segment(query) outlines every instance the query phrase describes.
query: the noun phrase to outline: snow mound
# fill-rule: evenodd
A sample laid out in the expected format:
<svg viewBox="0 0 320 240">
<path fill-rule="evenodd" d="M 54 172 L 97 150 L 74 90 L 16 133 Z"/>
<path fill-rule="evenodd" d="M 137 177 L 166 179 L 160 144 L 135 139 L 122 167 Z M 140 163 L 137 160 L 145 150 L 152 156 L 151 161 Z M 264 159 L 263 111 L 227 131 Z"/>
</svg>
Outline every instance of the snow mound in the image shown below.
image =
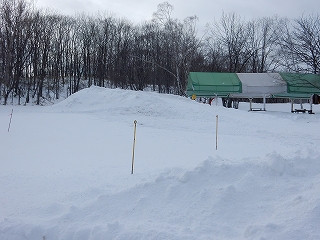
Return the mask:
<svg viewBox="0 0 320 240">
<path fill-rule="evenodd" d="M 52 106 L 52 109 L 68 112 L 89 112 L 98 111 L 107 112 L 112 115 L 138 115 L 160 117 L 166 116 L 171 118 L 181 114 L 185 116 L 189 113 L 190 109 L 186 108 L 182 108 L 181 101 L 185 103 L 192 102 L 191 100 L 183 97 L 165 94 L 161 94 L 154 92 L 133 91 L 120 89 L 112 89 L 94 86 L 84 89 L 70 96 L 61 102 Z M 197 109 L 198 105 L 196 103 L 194 109 Z"/>
</svg>

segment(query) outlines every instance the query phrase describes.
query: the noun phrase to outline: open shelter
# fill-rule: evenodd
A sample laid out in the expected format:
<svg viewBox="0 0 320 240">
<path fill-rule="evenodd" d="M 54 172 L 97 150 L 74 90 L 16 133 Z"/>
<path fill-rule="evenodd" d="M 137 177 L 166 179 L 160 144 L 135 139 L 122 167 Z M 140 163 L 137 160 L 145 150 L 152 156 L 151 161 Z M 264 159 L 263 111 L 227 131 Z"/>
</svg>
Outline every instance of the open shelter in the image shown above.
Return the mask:
<svg viewBox="0 0 320 240">
<path fill-rule="evenodd" d="M 265 110 L 266 98 L 286 98 L 291 100 L 292 104 L 291 112 L 307 112 L 312 113 L 312 104 L 316 102 L 311 100 L 316 96 L 320 95 L 320 75 L 312 74 L 284 73 L 227 73 L 205 72 L 190 72 L 188 77 L 187 90 L 186 92 L 188 96 L 197 97 L 207 97 L 248 98 L 250 101 L 250 110 Z M 293 109 L 293 104 L 295 99 L 310 99 L 310 110 L 302 110 Z M 262 98 L 264 103 L 263 109 L 256 109 L 252 108 L 252 98 Z"/>
</svg>

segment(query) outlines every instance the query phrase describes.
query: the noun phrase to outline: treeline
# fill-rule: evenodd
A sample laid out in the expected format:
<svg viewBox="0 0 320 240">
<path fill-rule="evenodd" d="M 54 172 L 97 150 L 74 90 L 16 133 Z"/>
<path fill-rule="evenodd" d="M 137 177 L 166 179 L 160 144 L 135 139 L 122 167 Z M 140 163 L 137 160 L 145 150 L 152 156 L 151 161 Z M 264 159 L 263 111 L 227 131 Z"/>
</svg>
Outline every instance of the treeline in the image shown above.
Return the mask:
<svg viewBox="0 0 320 240">
<path fill-rule="evenodd" d="M 248 21 L 233 13 L 222 15 L 220 21 L 207 25 L 205 34 L 201 36 L 196 30 L 197 16 L 192 16 L 182 20 L 172 18 L 173 7 L 166 2 L 159 5 L 151 21 L 135 24 L 126 19 L 121 19 L 111 15 L 103 15 L 89 16 L 84 14 L 76 16 L 65 16 L 47 11 L 37 10 L 27 0 L 0 0 L 0 102 L 6 105 L 11 97 L 19 100 L 19 105 L 31 102 L 39 104 L 52 98 L 60 99 L 60 94 L 66 91 L 71 94 L 91 85 L 117 87 L 125 89 L 142 90 L 149 88 L 154 91 L 184 95 L 188 71 L 245 72 L 263 72 L 286 71 L 319 73 L 320 45 L 320 16 L 304 16 L 293 21 L 277 17 L 256 19 Z"/>
</svg>

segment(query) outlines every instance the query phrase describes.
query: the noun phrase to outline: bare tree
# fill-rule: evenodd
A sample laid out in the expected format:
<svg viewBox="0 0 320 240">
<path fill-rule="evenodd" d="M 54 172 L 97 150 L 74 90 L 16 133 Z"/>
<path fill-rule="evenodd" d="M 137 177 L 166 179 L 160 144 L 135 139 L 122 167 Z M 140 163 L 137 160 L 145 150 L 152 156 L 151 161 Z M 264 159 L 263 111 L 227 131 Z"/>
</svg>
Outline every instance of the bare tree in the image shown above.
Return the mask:
<svg viewBox="0 0 320 240">
<path fill-rule="evenodd" d="M 281 44 L 285 67 L 290 70 L 302 72 L 308 72 L 318 74 L 320 70 L 320 19 L 319 15 L 312 15 L 308 16 L 303 16 L 295 20 L 292 26 L 286 26 L 285 30 L 282 35 Z"/>
<path fill-rule="evenodd" d="M 4 104 L 6 104 L 10 93 L 14 92 L 20 98 L 21 94 L 21 80 L 27 59 L 30 52 L 28 52 L 28 47 L 31 34 L 32 16 L 29 6 L 24 0 L 1 0 L 0 17 L 1 26 L 0 28 L 1 54 L 1 68 L 2 76 L 0 80 L 3 86 L 4 98 Z"/>
<path fill-rule="evenodd" d="M 156 23 L 160 23 L 161 25 L 165 25 L 172 20 L 171 14 L 172 14 L 173 9 L 174 9 L 172 5 L 167 2 L 163 2 L 157 6 L 157 11 L 153 13 L 153 21 Z"/>
<path fill-rule="evenodd" d="M 272 18 L 262 18 L 255 20 L 250 21 L 248 24 L 249 46 L 249 50 L 251 54 L 250 64 L 248 65 L 247 72 L 264 72 L 273 71 L 278 68 L 279 60 L 279 54 L 278 56 L 279 47 L 278 40 L 280 36 L 281 30 L 285 21 L 276 16 Z"/>
<path fill-rule="evenodd" d="M 228 72 L 244 72 L 247 70 L 246 67 L 251 57 L 252 52 L 249 45 L 250 37 L 250 28 L 248 28 L 248 24 L 239 16 L 234 13 L 227 14 L 223 14 L 219 22 L 215 22 L 213 25 L 209 25 L 208 34 L 219 43 L 216 44 L 221 47 L 225 53 L 227 58 L 226 64 Z"/>
<path fill-rule="evenodd" d="M 197 18 L 196 16 L 188 17 L 182 22 L 177 19 L 174 19 L 170 16 L 174 7 L 166 2 L 158 5 L 157 11 L 153 15 L 153 22 L 158 30 L 158 43 L 157 48 L 160 49 L 159 56 L 154 62 L 155 65 L 163 70 L 164 79 L 167 80 L 163 83 L 158 84 L 160 90 L 164 84 L 164 86 L 167 93 L 172 92 L 171 88 L 175 89 L 174 93 L 181 95 L 183 95 L 185 90 L 187 76 L 190 69 L 193 58 L 200 47 L 200 42 L 196 36 L 196 26 Z"/>
</svg>

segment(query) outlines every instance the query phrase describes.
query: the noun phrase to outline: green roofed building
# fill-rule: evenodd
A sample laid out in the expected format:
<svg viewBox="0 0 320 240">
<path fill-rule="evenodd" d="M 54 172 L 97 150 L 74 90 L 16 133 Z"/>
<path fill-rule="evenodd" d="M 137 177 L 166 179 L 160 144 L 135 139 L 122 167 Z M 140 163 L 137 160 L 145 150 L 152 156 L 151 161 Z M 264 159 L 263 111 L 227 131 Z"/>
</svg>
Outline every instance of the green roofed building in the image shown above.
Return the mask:
<svg viewBox="0 0 320 240">
<path fill-rule="evenodd" d="M 304 98 L 309 98 L 314 94 L 320 94 L 320 75 L 310 74 L 284 73 L 225 73 L 203 72 L 190 72 L 188 78 L 187 89 L 186 91 L 188 96 L 196 95 L 198 97 L 212 97 L 216 96 L 229 97 L 260 97 L 264 94 L 270 97 L 299 99 Z"/>
<path fill-rule="evenodd" d="M 195 95 L 198 97 L 205 97 L 218 96 L 225 97 L 230 95 L 230 93 L 242 93 L 242 86 L 237 74 L 233 73 L 223 73 L 201 72 L 190 72 L 189 74 L 187 88 L 187 95 L 191 96 Z"/>
<path fill-rule="evenodd" d="M 309 112 L 312 112 L 312 99 L 316 96 L 318 100 L 320 97 L 320 75 L 310 74 L 286 73 L 227 73 L 205 72 L 189 72 L 186 94 L 194 98 L 199 97 L 207 97 L 211 98 L 217 96 L 231 98 L 249 98 L 251 104 L 252 98 L 263 98 L 264 103 L 266 102 L 266 98 L 285 98 L 290 99 L 293 103 L 295 99 L 310 99 L 310 108 Z"/>
<path fill-rule="evenodd" d="M 277 94 L 273 96 L 279 98 L 302 99 L 308 99 L 314 94 L 320 95 L 320 75 L 310 74 L 285 73 L 280 73 L 281 78 L 286 81 L 287 85 L 287 91 L 283 93 Z"/>
</svg>

